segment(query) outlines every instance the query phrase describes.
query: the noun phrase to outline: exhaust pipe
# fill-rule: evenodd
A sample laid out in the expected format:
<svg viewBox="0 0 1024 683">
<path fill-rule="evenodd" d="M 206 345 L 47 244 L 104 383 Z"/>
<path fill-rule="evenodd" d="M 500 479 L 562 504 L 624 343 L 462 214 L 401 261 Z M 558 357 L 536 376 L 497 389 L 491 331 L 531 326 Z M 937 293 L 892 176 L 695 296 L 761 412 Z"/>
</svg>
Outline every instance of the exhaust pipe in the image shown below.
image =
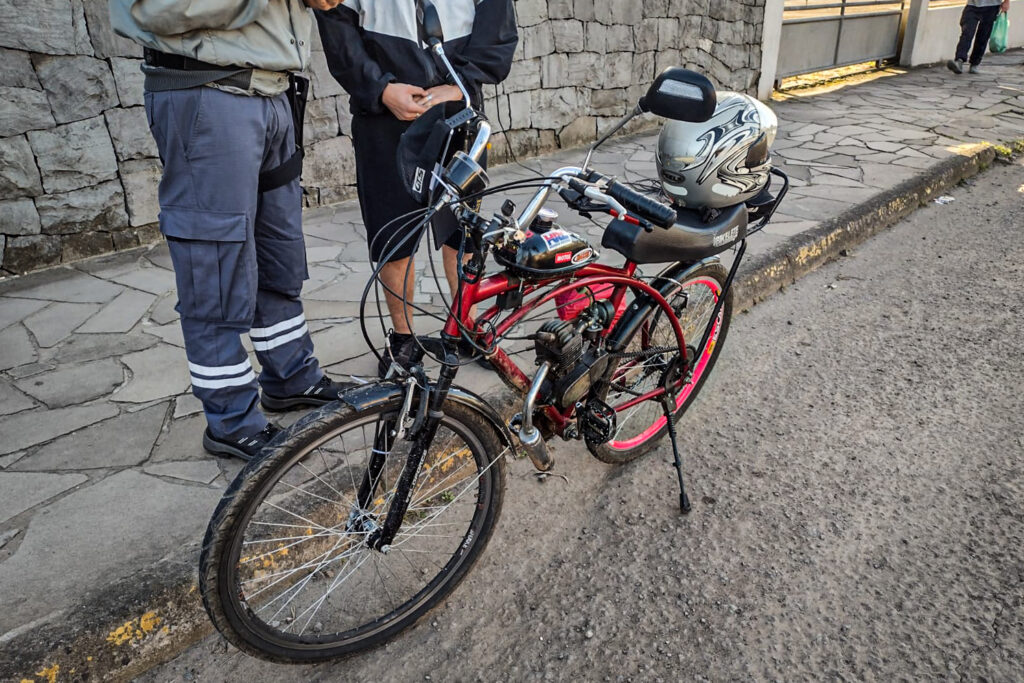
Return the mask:
<svg viewBox="0 0 1024 683">
<path fill-rule="evenodd" d="M 550 362 L 544 362 L 540 367 L 525 398 L 522 416 L 522 424 L 518 432 L 518 438 L 531 461 L 537 470 L 543 472 L 550 471 L 554 465 L 554 461 L 547 451 L 546 445 L 539 430 L 532 423 L 533 414 L 537 396 L 550 368 Z"/>
</svg>

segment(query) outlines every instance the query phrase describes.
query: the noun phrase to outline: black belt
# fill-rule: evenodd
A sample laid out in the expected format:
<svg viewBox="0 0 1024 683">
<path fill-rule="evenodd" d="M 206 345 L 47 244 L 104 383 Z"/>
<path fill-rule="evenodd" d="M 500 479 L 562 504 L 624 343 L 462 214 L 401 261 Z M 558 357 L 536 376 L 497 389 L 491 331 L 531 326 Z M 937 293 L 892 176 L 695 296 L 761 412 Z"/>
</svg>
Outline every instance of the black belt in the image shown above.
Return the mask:
<svg viewBox="0 0 1024 683">
<path fill-rule="evenodd" d="M 276 167 L 259 174 L 259 192 L 266 192 L 287 184 L 301 175 L 303 156 L 303 126 L 305 107 L 309 89 L 309 80 L 294 73 L 289 73 L 289 87 L 286 93 L 292 113 L 296 150 L 290 158 Z M 146 64 L 157 67 L 185 71 L 205 71 L 224 72 L 226 77 L 212 82 L 248 89 L 251 82 L 252 68 L 248 67 L 216 65 L 181 55 L 166 53 L 150 48 L 144 48 L 144 60 Z M 236 83 L 230 80 L 239 76 L 244 77 Z"/>
<path fill-rule="evenodd" d="M 157 67 L 191 71 L 233 71 L 251 70 L 251 67 L 228 65 L 219 65 L 205 62 L 185 56 L 163 52 L 147 47 L 144 51 L 144 60 L 146 64 Z"/>
</svg>

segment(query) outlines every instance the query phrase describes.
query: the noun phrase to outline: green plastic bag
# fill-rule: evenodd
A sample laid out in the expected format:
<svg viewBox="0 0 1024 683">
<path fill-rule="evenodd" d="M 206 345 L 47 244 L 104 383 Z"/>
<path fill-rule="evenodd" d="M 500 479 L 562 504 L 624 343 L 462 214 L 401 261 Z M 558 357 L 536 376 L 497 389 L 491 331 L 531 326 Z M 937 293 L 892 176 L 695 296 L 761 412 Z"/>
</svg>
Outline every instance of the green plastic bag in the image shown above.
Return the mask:
<svg viewBox="0 0 1024 683">
<path fill-rule="evenodd" d="M 997 53 L 1002 53 L 1006 51 L 1008 46 L 1008 32 L 1009 22 L 1006 12 L 1000 12 L 995 21 L 989 44 L 990 52 Z"/>
</svg>

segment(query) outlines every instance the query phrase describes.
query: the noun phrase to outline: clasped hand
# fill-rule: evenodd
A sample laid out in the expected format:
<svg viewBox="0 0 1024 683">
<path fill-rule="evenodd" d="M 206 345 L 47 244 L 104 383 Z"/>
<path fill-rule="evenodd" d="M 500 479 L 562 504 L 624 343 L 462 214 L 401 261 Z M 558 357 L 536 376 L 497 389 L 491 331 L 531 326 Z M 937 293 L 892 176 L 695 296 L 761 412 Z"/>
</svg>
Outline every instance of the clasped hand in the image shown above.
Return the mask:
<svg viewBox="0 0 1024 683">
<path fill-rule="evenodd" d="M 304 0 L 305 5 L 315 10 L 326 11 L 331 10 L 340 4 L 341 0 Z"/>
<path fill-rule="evenodd" d="M 426 89 L 403 83 L 390 83 L 385 88 L 382 94 L 382 102 L 397 119 L 404 121 L 413 121 L 433 106 L 448 101 L 456 101 L 462 99 L 461 91 L 453 85 L 441 85 Z"/>
</svg>

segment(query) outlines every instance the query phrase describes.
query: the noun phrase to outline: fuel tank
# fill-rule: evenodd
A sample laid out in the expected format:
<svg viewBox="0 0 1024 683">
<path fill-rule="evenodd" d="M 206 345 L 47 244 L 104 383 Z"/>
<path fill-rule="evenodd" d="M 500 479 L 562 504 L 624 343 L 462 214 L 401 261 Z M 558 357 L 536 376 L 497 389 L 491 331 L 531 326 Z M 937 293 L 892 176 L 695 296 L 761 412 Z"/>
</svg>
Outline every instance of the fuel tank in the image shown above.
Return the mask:
<svg viewBox="0 0 1024 683">
<path fill-rule="evenodd" d="M 574 271 L 597 260 L 599 255 L 586 240 L 575 233 L 567 231 L 553 222 L 557 214 L 544 208 L 527 232 L 507 238 L 494 253 L 495 260 L 514 274 L 525 279 L 541 279 L 560 275 Z"/>
</svg>

